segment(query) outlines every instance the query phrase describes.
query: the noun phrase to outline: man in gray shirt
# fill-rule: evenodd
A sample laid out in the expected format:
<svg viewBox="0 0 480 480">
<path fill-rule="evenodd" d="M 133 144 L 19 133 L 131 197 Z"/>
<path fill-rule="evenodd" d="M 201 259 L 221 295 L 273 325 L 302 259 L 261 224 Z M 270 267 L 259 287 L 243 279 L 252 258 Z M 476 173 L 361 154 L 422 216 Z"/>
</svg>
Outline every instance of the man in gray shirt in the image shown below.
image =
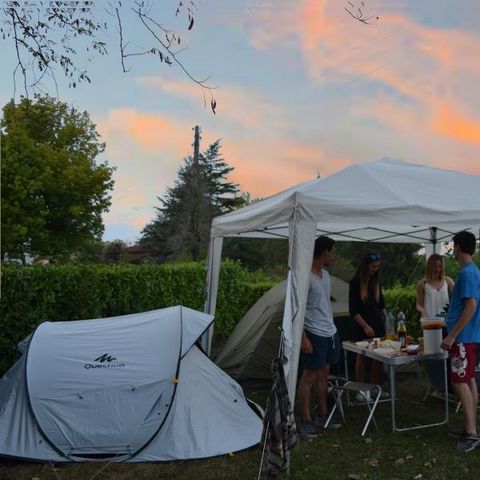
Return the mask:
<svg viewBox="0 0 480 480">
<path fill-rule="evenodd" d="M 310 277 L 310 282 L 304 324 L 304 330 L 301 344 L 303 372 L 298 387 L 298 403 L 302 419 L 299 429 L 301 435 L 309 437 L 315 437 L 317 428 L 323 428 L 328 417 L 327 394 L 327 382 L 331 364 L 338 363 L 340 345 L 334 320 L 330 298 L 330 275 L 324 267 L 328 267 L 334 259 L 335 253 L 335 241 L 322 235 L 316 239 Z M 312 388 L 315 388 L 317 403 L 317 417 L 312 421 L 310 403 Z M 342 424 L 330 423 L 329 428 L 339 428 Z"/>
</svg>

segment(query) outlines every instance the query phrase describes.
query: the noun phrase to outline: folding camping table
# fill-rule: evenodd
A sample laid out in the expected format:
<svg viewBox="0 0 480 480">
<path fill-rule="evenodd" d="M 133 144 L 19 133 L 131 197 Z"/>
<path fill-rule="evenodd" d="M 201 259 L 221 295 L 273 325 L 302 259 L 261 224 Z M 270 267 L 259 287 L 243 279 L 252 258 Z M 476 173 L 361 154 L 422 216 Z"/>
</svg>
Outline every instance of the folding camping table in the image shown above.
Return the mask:
<svg viewBox="0 0 480 480">
<path fill-rule="evenodd" d="M 392 431 L 395 432 L 411 430 L 437 426 L 448 424 L 449 419 L 448 404 L 448 386 L 447 367 L 448 351 L 432 354 L 426 354 L 420 353 L 415 355 L 411 355 L 401 352 L 391 355 L 386 355 L 377 353 L 373 350 L 369 350 L 361 347 L 350 341 L 344 341 L 342 344 L 344 350 L 345 360 L 345 376 L 348 380 L 348 366 L 347 355 L 349 351 L 381 362 L 387 367 L 389 379 L 389 387 L 391 411 Z M 445 401 L 444 406 L 445 410 L 443 420 L 436 423 L 422 424 L 399 428 L 396 419 L 396 368 L 400 365 L 423 361 L 426 360 L 443 360 L 445 395 Z"/>
</svg>

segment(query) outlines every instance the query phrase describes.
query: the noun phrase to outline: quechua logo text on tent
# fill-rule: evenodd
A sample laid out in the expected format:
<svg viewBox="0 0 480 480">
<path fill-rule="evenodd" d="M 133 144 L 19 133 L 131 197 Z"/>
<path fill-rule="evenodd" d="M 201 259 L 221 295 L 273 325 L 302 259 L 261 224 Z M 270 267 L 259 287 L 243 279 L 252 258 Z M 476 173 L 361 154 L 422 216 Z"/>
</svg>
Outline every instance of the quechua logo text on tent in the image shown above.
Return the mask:
<svg viewBox="0 0 480 480">
<path fill-rule="evenodd" d="M 99 362 L 103 363 L 105 362 L 109 362 L 109 363 L 115 360 L 117 360 L 116 358 L 111 356 L 107 353 L 105 353 L 94 360 L 95 362 Z"/>
<path fill-rule="evenodd" d="M 104 353 L 93 360 L 93 362 L 84 364 L 84 369 L 108 368 L 125 368 L 125 363 L 117 360 L 117 358 L 112 355 L 108 353 Z"/>
</svg>

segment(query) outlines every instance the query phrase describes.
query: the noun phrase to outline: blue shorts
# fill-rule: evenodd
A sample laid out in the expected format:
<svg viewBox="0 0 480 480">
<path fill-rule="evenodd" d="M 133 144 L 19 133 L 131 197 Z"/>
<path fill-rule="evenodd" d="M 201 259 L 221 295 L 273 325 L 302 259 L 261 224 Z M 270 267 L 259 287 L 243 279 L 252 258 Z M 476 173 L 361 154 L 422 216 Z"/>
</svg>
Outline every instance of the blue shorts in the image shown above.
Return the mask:
<svg viewBox="0 0 480 480">
<path fill-rule="evenodd" d="M 309 370 L 317 370 L 323 368 L 326 364 L 333 365 L 338 363 L 340 352 L 340 343 L 338 334 L 336 334 L 331 337 L 324 337 L 316 335 L 306 330 L 307 337 L 312 344 L 313 352 L 308 354 L 302 352 L 301 357 L 303 368 Z"/>
</svg>

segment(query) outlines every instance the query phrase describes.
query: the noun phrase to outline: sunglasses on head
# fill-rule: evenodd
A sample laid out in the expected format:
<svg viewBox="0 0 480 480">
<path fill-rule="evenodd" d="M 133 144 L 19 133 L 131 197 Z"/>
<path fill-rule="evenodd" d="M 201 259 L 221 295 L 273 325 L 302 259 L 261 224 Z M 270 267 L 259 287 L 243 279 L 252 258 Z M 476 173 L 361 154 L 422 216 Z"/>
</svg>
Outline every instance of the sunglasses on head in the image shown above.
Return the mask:
<svg viewBox="0 0 480 480">
<path fill-rule="evenodd" d="M 377 261 L 381 259 L 381 254 L 375 253 L 371 254 L 370 254 L 368 258 L 373 261 Z"/>
</svg>

